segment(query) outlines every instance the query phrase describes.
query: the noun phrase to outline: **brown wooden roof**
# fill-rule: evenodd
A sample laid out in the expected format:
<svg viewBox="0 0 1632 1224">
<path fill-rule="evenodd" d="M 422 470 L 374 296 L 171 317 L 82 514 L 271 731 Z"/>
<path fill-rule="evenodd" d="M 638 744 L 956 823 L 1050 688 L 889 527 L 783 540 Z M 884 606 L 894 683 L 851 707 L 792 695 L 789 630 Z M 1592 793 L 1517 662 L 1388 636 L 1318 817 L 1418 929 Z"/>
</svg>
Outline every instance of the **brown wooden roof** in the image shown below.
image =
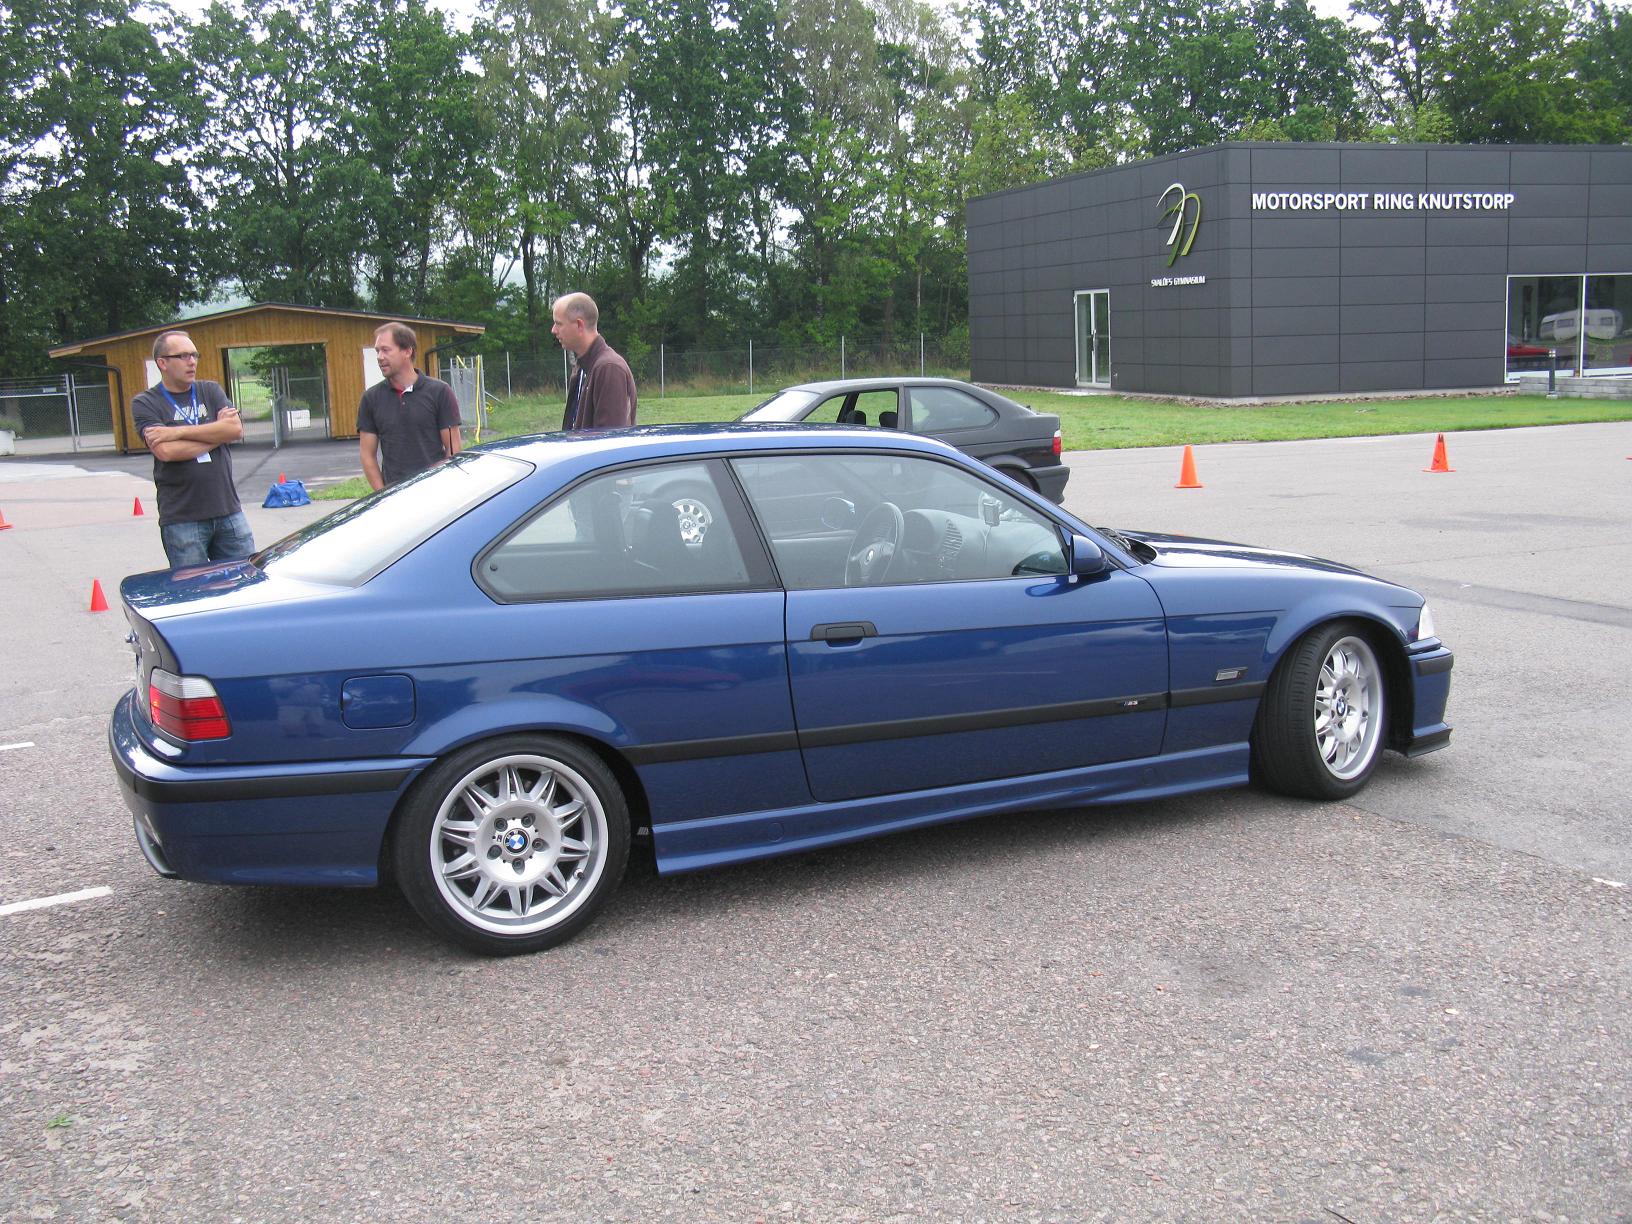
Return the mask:
<svg viewBox="0 0 1632 1224">
<path fill-rule="evenodd" d="M 51 349 L 48 355 L 54 358 L 74 356 L 86 351 L 144 335 L 155 335 L 166 330 L 185 330 L 189 327 L 217 322 L 259 312 L 283 312 L 349 319 L 377 320 L 382 323 L 402 322 L 412 326 L 433 326 L 457 333 L 479 335 L 486 331 L 482 324 L 416 316 L 387 314 L 360 310 L 328 308 L 265 301 L 222 311 L 90 338 Z"/>
</svg>

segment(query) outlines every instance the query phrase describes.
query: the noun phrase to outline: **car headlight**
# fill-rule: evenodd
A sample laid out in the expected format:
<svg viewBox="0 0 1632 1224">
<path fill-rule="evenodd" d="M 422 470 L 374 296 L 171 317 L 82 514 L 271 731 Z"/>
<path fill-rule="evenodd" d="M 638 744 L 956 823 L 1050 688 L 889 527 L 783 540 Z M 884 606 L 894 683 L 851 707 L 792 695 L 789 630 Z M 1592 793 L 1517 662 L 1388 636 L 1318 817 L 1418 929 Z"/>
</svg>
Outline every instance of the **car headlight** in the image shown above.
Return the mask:
<svg viewBox="0 0 1632 1224">
<path fill-rule="evenodd" d="M 1422 641 L 1437 638 L 1437 631 L 1431 611 L 1425 602 L 1420 611 L 1415 640 Z"/>
</svg>

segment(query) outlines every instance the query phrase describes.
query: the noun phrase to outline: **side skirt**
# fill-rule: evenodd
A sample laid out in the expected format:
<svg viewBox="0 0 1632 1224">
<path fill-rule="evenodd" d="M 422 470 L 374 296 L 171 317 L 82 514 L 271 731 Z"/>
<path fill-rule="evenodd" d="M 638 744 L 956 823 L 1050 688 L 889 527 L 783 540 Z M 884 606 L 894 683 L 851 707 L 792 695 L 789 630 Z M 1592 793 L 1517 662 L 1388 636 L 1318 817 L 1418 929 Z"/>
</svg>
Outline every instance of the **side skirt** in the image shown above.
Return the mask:
<svg viewBox="0 0 1632 1224">
<path fill-rule="evenodd" d="M 866 839 L 877 835 L 1011 811 L 1100 805 L 1166 798 L 1206 790 L 1247 784 L 1250 752 L 1246 742 L 1067 771 L 835 803 L 805 805 L 696 820 L 654 824 L 652 829 L 659 872 L 669 874 L 753 860 Z"/>
</svg>

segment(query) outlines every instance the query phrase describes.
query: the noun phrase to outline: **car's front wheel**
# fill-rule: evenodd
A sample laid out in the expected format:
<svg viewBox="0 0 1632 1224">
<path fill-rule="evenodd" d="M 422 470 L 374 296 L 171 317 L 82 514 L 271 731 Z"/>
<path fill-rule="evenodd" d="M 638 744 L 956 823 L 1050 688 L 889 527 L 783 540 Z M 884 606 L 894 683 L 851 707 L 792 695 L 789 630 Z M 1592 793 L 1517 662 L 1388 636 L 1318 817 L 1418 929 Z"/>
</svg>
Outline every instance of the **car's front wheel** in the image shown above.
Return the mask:
<svg viewBox="0 0 1632 1224">
<path fill-rule="evenodd" d="M 1361 630 L 1354 624 L 1336 623 L 1316 628 L 1298 641 L 1281 661 L 1268 684 L 1253 731 L 1252 754 L 1256 774 L 1272 789 L 1296 796 L 1323 799 L 1344 799 L 1364 788 L 1381 754 L 1385 724 L 1385 678 L 1377 654 Z"/>
<path fill-rule="evenodd" d="M 537 951 L 562 942 L 586 925 L 619 884 L 628 858 L 630 828 L 626 802 L 608 767 L 590 751 L 560 737 L 525 735 L 475 744 L 438 762 L 415 787 L 394 831 L 393 862 L 404 896 L 431 928 L 453 941 L 480 954 L 505 955 Z"/>
</svg>

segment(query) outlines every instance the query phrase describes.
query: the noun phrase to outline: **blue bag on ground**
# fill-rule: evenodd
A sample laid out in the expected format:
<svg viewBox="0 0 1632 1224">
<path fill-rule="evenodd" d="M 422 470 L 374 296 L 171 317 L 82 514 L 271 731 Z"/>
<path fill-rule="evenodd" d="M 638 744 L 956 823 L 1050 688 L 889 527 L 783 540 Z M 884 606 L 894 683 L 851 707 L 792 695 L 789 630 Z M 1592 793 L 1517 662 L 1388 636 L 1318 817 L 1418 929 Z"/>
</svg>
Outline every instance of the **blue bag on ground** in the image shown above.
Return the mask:
<svg viewBox="0 0 1632 1224">
<path fill-rule="evenodd" d="M 311 499 L 304 487 L 303 482 L 296 480 L 290 480 L 272 484 L 263 505 L 264 508 L 285 508 L 310 504 Z"/>
</svg>

